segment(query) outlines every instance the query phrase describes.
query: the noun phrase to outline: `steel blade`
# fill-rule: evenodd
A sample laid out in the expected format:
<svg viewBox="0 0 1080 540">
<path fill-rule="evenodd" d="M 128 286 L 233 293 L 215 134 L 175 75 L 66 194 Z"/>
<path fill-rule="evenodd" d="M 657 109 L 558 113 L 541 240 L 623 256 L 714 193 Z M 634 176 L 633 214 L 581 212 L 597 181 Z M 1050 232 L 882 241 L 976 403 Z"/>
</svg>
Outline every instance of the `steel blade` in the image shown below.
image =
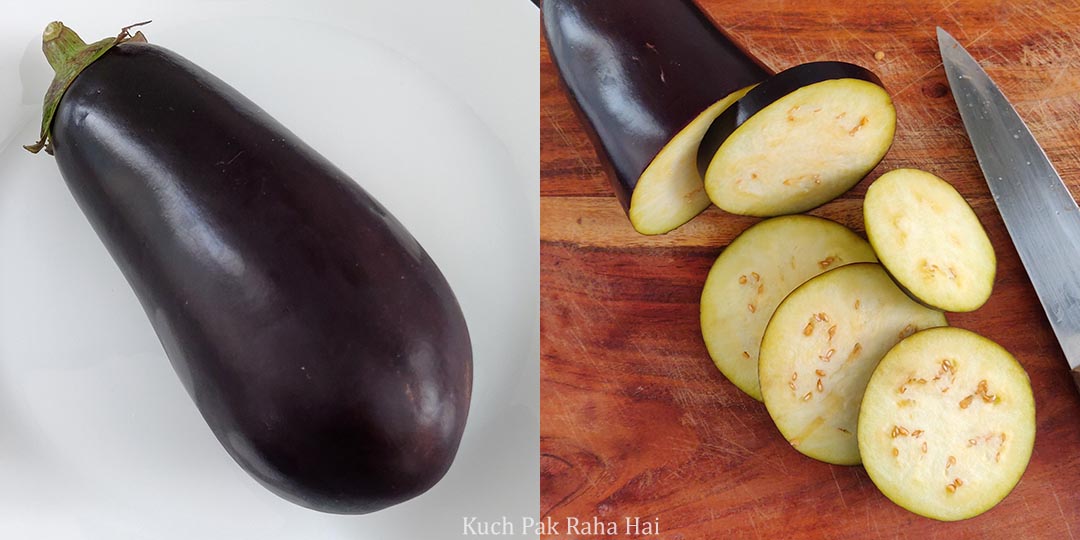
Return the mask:
<svg viewBox="0 0 1080 540">
<path fill-rule="evenodd" d="M 1044 152 L 1011 104 L 980 66 L 955 39 L 942 29 L 937 28 L 939 45 L 948 81 L 970 140 L 995 202 L 1070 366 L 1074 369 L 1080 367 L 1080 209 Z"/>
</svg>

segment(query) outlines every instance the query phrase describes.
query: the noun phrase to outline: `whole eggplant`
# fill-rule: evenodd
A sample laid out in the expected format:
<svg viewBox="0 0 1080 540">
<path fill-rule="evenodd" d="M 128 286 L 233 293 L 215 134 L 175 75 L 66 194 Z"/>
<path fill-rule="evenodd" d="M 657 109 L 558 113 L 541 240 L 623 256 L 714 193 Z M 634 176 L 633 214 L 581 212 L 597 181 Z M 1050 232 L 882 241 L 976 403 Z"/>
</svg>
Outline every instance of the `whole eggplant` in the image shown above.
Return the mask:
<svg viewBox="0 0 1080 540">
<path fill-rule="evenodd" d="M 69 189 L 136 293 L 180 379 L 220 443 L 245 470 L 274 493 L 303 506 L 332 513 L 368 513 L 412 498 L 434 485 L 448 470 L 459 446 L 469 407 L 472 376 L 471 344 L 460 306 L 440 270 L 420 245 L 388 211 L 345 174 L 226 83 L 173 52 L 152 44 L 119 40 L 71 81 L 52 117 L 50 146 Z"/>
</svg>

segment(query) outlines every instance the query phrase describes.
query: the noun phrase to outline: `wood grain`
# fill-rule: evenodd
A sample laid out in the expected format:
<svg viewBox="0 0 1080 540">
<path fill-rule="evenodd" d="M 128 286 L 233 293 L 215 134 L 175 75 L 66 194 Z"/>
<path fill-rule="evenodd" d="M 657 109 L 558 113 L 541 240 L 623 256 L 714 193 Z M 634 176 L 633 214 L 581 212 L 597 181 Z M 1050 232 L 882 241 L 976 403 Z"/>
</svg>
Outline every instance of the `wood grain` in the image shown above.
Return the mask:
<svg viewBox="0 0 1080 540">
<path fill-rule="evenodd" d="M 949 323 L 981 333 L 1001 343 L 1019 359 L 1031 376 L 1037 407 L 1038 434 L 1032 461 L 1020 484 L 1000 505 L 975 519 L 943 524 L 904 511 L 878 492 L 861 467 L 832 466 L 806 458 L 789 447 L 772 424 L 763 406 L 740 392 L 712 366 L 700 336 L 697 302 L 707 271 L 720 250 L 756 219 L 727 215 L 713 207 L 672 234 L 653 238 L 636 235 L 623 215 L 587 137 L 568 105 L 546 50 L 541 42 L 541 451 L 541 514 L 562 522 L 567 518 L 621 520 L 625 515 L 659 520 L 662 539 L 735 538 L 1075 538 L 1080 530 L 1080 395 L 982 178 L 948 88 L 936 46 L 935 25 L 950 31 L 984 66 L 1019 110 L 1076 197 L 1080 195 L 1080 2 L 878 1 L 702 0 L 702 7 L 724 28 L 774 70 L 814 60 L 841 60 L 867 66 L 880 75 L 898 107 L 896 142 L 881 165 L 852 191 L 814 212 L 862 231 L 861 206 L 867 185 L 884 171 L 899 167 L 920 167 L 947 179 L 971 202 L 996 247 L 999 266 L 993 298 L 975 313 L 949 315 Z"/>
</svg>

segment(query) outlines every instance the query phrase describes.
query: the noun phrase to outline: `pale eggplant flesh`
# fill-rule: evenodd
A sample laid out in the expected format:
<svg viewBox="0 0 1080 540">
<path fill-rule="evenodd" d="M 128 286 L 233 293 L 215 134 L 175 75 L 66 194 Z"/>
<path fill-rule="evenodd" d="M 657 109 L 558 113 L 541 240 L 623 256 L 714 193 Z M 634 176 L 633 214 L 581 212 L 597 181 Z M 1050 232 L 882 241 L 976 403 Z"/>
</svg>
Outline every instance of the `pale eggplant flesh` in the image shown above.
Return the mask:
<svg viewBox="0 0 1080 540">
<path fill-rule="evenodd" d="M 890 500 L 917 514 L 946 522 L 967 519 L 983 513 L 1005 498 L 1020 480 L 1032 455 L 1036 432 L 1036 412 L 1030 379 L 1022 366 L 1005 348 L 971 331 L 955 328 L 934 328 L 916 333 L 895 345 L 881 361 L 867 384 L 858 418 L 858 445 L 868 477 Z"/>
<path fill-rule="evenodd" d="M 759 361 L 759 378 L 764 403 L 777 428 L 796 450 L 817 460 L 840 465 L 855 465 L 861 462 L 857 437 L 858 411 L 867 382 L 881 358 L 900 340 L 922 329 L 947 325 L 944 314 L 915 302 L 899 289 L 881 266 L 873 263 L 853 263 L 820 274 L 797 288 L 779 305 L 769 322 L 762 339 Z"/>
<path fill-rule="evenodd" d="M 766 219 L 745 230 L 722 251 L 710 270 L 703 287 L 700 305 L 700 317 L 703 340 L 714 364 L 733 384 L 758 401 L 763 400 L 758 378 L 758 360 L 761 341 L 767 325 L 778 305 L 797 287 L 815 276 L 846 264 L 861 262 L 876 262 L 877 258 L 868 242 L 843 225 L 820 217 L 804 215 L 793 215 Z"/>
<path fill-rule="evenodd" d="M 824 204 L 851 188 L 881 161 L 892 143 L 896 124 L 895 109 L 879 78 L 867 69 L 844 62 L 812 62 L 788 69 L 759 84 L 721 114 L 708 129 L 699 147 L 697 165 L 704 178 L 706 193 L 716 206 L 730 213 L 764 217 L 802 212 Z"/>
<path fill-rule="evenodd" d="M 928 172 L 914 169 L 897 169 L 885 173 L 871 184 L 867 191 L 863 207 L 864 221 L 868 237 L 886 269 L 907 292 L 926 305 L 950 312 L 968 312 L 980 308 L 990 297 L 996 276 L 996 257 L 993 246 L 977 216 L 963 197 L 946 181 Z"/>
</svg>

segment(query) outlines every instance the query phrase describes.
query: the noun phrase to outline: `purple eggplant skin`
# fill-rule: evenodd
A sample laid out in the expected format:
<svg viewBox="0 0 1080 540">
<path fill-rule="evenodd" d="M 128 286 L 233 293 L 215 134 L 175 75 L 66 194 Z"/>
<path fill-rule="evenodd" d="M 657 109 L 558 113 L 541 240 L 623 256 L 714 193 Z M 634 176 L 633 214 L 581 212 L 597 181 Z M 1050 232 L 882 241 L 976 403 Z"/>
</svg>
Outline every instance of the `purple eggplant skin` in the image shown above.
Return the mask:
<svg viewBox="0 0 1080 540">
<path fill-rule="evenodd" d="M 632 192 L 641 174 L 668 141 L 708 107 L 735 91 L 763 81 L 772 72 L 718 29 L 692 0 L 543 0 L 542 17 L 548 48 L 570 100 L 582 117 L 602 162 L 609 166 L 613 188 L 624 209 L 629 209 Z"/>
<path fill-rule="evenodd" d="M 182 57 L 156 45 L 131 42 L 113 48 L 79 75 L 62 98 L 52 126 L 53 152 L 69 189 L 135 291 L 182 382 L 220 443 L 247 472 L 276 494 L 299 505 L 330 513 L 368 513 L 410 499 L 429 489 L 446 473 L 457 451 L 468 413 L 472 379 L 471 345 L 466 323 L 452 290 L 437 266 L 405 228 L 361 187 L 236 90 Z"/>
<path fill-rule="evenodd" d="M 699 173 L 703 176 L 721 145 L 735 130 L 750 118 L 768 106 L 800 88 L 828 80 L 843 79 L 858 79 L 883 87 L 882 81 L 871 71 L 858 65 L 835 61 L 820 61 L 797 65 L 776 74 L 755 87 L 717 117 L 706 132 L 699 146 L 697 160 Z"/>
</svg>

